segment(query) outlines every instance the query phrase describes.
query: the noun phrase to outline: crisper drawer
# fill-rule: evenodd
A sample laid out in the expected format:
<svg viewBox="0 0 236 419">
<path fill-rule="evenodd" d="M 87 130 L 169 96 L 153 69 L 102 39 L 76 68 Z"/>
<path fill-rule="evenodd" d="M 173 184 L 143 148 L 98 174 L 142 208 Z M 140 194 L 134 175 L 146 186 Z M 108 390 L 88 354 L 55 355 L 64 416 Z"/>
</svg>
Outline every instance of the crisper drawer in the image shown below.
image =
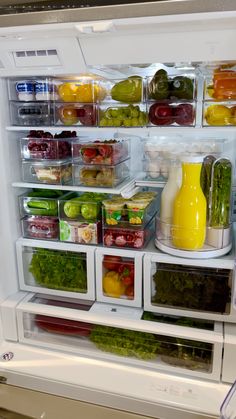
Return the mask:
<svg viewBox="0 0 236 419">
<path fill-rule="evenodd" d="M 112 249 L 96 249 L 96 301 L 103 302 L 110 304 L 120 304 L 125 306 L 142 307 L 142 265 L 143 253 L 136 251 L 132 251 L 116 249 L 115 251 Z"/>
<path fill-rule="evenodd" d="M 73 304 L 64 299 L 63 307 L 59 301 L 50 302 L 49 297 L 30 294 L 17 306 L 17 316 L 19 341 L 26 344 L 49 348 L 66 352 L 72 352 L 77 354 L 138 367 L 161 371 L 167 373 L 185 375 L 197 378 L 220 381 L 223 340 L 222 323 L 213 324 L 213 330 L 198 329 L 142 319 L 130 314 L 125 317 L 112 310 L 103 313 L 93 307 L 98 303 L 87 309 L 80 309 L 80 302 Z M 126 309 L 137 313 L 137 309 Z"/>
<path fill-rule="evenodd" d="M 222 381 L 228 383 L 233 383 L 235 382 L 236 374 L 236 325 L 234 324 L 224 324 L 224 351 L 223 356 L 222 377 Z"/>
<path fill-rule="evenodd" d="M 85 300 L 95 301 L 95 276 L 94 249 L 87 246 L 83 246 L 64 244 L 51 243 L 39 241 L 25 240 L 19 239 L 16 244 L 17 252 L 17 260 L 19 277 L 20 289 L 40 293 L 46 293 L 50 295 L 61 296 L 65 296 Z"/>
<path fill-rule="evenodd" d="M 181 259 L 161 254 L 145 255 L 144 260 L 144 309 L 152 312 L 189 317 L 201 318 L 219 321 L 225 321 L 236 322 L 236 312 L 232 304 L 235 286 L 234 260 L 233 255 L 208 261 L 184 260 L 181 264 Z"/>
</svg>

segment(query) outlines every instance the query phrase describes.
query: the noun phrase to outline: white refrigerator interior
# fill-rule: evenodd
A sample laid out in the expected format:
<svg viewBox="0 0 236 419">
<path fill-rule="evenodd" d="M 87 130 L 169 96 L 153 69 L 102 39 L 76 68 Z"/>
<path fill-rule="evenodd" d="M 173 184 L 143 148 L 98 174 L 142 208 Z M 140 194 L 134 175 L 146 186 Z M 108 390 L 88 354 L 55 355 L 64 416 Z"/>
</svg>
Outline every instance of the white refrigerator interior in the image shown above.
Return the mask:
<svg viewBox="0 0 236 419">
<path fill-rule="evenodd" d="M 31 408 L 24 412 L 18 402 L 24 389 L 38 392 L 33 397 L 46 403 L 46 394 L 72 399 L 79 405 L 84 418 L 96 416 L 117 418 L 195 419 L 219 417 L 220 407 L 230 387 L 236 378 L 236 304 L 234 228 L 236 199 L 236 98 L 216 100 L 210 95 L 213 70 L 221 66 L 228 71 L 235 68 L 236 10 L 100 19 L 52 23 L 47 21 L 37 24 L 17 25 L 0 28 L 0 89 L 1 93 L 0 120 L 0 261 L 1 265 L 0 302 L 1 315 L 0 330 L 0 399 L 8 387 L 12 391 L 20 413 L 39 418 L 42 413 Z M 197 251 L 194 257 L 186 253 L 165 253 L 162 236 L 155 236 L 159 249 L 154 244 L 155 208 L 160 205 L 160 196 L 168 178 L 166 160 L 185 151 L 189 153 L 214 154 L 232 165 L 232 223 L 224 230 L 220 245 L 206 246 L 201 255 Z M 187 122 L 180 119 L 160 124 L 147 119 L 154 102 L 148 96 L 148 86 L 157 70 L 164 70 L 170 79 L 182 75 L 190 77 L 194 86 L 191 99 L 172 100 L 172 108 L 191 109 L 191 118 Z M 52 254 L 56 263 L 62 263 L 61 252 L 66 255 L 66 266 L 72 269 L 77 258 L 87 280 L 77 289 L 63 285 L 54 290 L 52 279 L 38 283 L 35 279 L 35 261 L 44 258 L 45 263 L 53 263 L 48 254 Z M 103 168 L 96 162 L 96 181 L 91 173 L 92 164 L 78 159 L 78 145 L 112 137 L 123 144 L 122 156 L 114 163 L 102 160 Z M 43 228 L 46 237 L 28 214 L 27 194 L 31 189 L 63 192 L 58 201 L 58 211 Z M 101 95 L 122 80 L 143 80 L 131 123 L 121 122 L 121 114 L 128 105 L 119 101 L 101 99 Z M 66 202 L 70 198 L 78 199 L 85 192 L 107 194 L 103 209 L 96 201 L 92 202 L 97 214 L 93 222 L 86 223 L 86 237 L 83 223 L 71 222 Z M 34 160 L 27 147 L 29 131 L 51 133 L 55 145 L 57 160 Z M 148 206 L 145 217 L 146 228 L 137 235 L 127 223 L 141 222 L 131 218 L 131 197 L 144 191 L 158 192 L 153 205 Z M 114 294 L 105 292 L 104 279 L 111 277 L 110 271 L 124 272 L 123 264 L 135 277 L 132 293 L 128 293 L 128 284 Z M 183 295 L 177 299 L 178 286 L 172 289 L 174 298 L 164 298 L 170 276 L 177 272 L 181 282 L 189 274 L 202 290 L 201 296 L 193 285 L 190 299 Z M 111 207 L 111 195 L 127 201 L 125 235 L 119 236 L 108 211 Z M 125 349 L 117 354 L 116 350 L 107 351 L 105 339 L 115 343 L 120 331 L 131 340 L 139 338 L 135 358 Z M 94 87 L 81 105 L 63 86 L 78 83 L 82 76 Z M 72 161 L 60 160 L 61 149 L 65 154 L 67 138 L 55 136 L 62 131 L 70 131 L 72 147 Z M 210 110 L 219 104 L 226 113 L 222 124 L 209 122 Z M 110 256 L 118 256 L 120 267 L 107 265 Z M 44 179 L 49 170 L 54 179 L 51 183 Z M 151 359 L 147 358 L 146 342 L 153 353 Z M 157 151 L 161 149 L 167 153 L 158 161 Z M 63 321 L 64 335 L 59 332 L 58 320 Z M 158 164 L 150 166 L 152 152 Z M 116 217 L 124 216 L 118 205 Z M 54 418 L 48 398 L 50 419 Z M 79 204 L 87 212 L 86 201 Z M 167 99 L 159 97 L 164 107 Z M 7 400 L 3 408 L 12 407 Z M 127 244 L 131 236 L 131 249 Z"/>
</svg>

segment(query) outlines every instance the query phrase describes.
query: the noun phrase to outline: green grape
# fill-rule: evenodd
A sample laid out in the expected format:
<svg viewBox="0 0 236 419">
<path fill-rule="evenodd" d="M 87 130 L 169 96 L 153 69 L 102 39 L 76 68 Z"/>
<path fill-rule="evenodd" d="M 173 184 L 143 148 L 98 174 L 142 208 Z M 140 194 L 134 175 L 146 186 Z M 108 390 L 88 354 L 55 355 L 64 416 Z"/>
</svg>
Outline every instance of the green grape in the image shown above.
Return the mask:
<svg viewBox="0 0 236 419">
<path fill-rule="evenodd" d="M 117 109 L 111 109 L 111 114 L 113 118 L 116 118 L 119 114 L 119 110 Z"/>
<path fill-rule="evenodd" d="M 106 109 L 105 114 L 106 117 L 108 118 L 112 118 L 112 110 L 113 109 L 110 108 Z"/>
<path fill-rule="evenodd" d="M 132 125 L 133 126 L 139 126 L 139 119 L 137 118 L 133 118 L 131 119 Z"/>
<path fill-rule="evenodd" d="M 138 110 L 134 108 L 131 110 L 131 117 L 134 118 L 138 118 L 140 113 L 140 112 L 139 108 Z"/>
<path fill-rule="evenodd" d="M 113 118 L 109 118 L 107 121 L 107 126 L 114 126 L 114 119 Z"/>
<path fill-rule="evenodd" d="M 114 118 L 113 121 L 113 125 L 117 127 L 121 126 L 122 124 L 122 119 Z"/>
<path fill-rule="evenodd" d="M 132 119 L 130 118 L 126 118 L 125 120 L 124 118 L 123 125 L 127 127 L 133 126 L 132 125 Z"/>
<path fill-rule="evenodd" d="M 100 121 L 99 125 L 102 126 L 107 126 L 108 124 L 107 125 L 108 119 L 107 118 L 103 117 Z"/>
</svg>

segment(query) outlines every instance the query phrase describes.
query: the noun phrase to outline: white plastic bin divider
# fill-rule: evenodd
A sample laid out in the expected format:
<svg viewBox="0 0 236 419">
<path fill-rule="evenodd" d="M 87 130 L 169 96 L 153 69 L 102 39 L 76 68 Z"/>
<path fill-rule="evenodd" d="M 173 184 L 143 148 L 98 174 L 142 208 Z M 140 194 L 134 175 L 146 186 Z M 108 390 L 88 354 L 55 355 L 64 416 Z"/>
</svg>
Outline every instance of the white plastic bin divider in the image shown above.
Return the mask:
<svg viewBox="0 0 236 419">
<path fill-rule="evenodd" d="M 114 304 L 133 307 L 142 307 L 142 267 L 143 253 L 141 252 L 125 250 L 115 249 L 104 249 L 98 248 L 95 253 L 96 259 L 96 300 L 100 302 L 105 302 L 110 304 Z M 133 299 L 118 298 L 106 296 L 103 291 L 103 258 L 105 255 L 118 256 L 126 258 L 130 258 L 134 260 L 134 295 Z"/>
<path fill-rule="evenodd" d="M 226 324 L 225 322 L 224 327 L 224 351 L 223 355 L 222 376 L 222 381 L 228 383 L 234 383 L 236 376 L 236 325 L 234 324 Z"/>
<path fill-rule="evenodd" d="M 185 259 L 162 253 L 151 253 L 145 255 L 143 260 L 144 278 L 143 276 L 144 290 L 143 294 L 144 302 L 144 310 L 155 313 L 186 317 L 197 318 L 216 321 L 236 322 L 236 310 L 233 306 L 236 290 L 236 276 L 234 260 L 234 253 L 232 250 L 229 254 L 219 258 L 203 260 L 189 259 Z M 170 264 L 189 266 L 198 268 L 202 267 L 216 269 L 226 269 L 231 271 L 229 282 L 231 286 L 231 301 L 227 304 L 226 308 L 228 312 L 224 314 L 207 311 L 194 310 L 183 308 L 176 308 L 157 304 L 153 305 L 151 302 L 152 299 L 153 283 L 152 277 L 154 273 L 153 268 L 153 263 L 161 263 Z"/>
<path fill-rule="evenodd" d="M 35 315 L 48 316 L 56 318 L 74 320 L 81 326 L 81 322 L 114 328 L 124 328 L 124 317 L 119 317 L 109 316 L 105 313 L 92 312 L 92 310 L 85 311 L 63 307 L 45 305 L 41 303 L 34 302 L 38 297 L 33 294 L 28 294 L 24 300 L 16 307 L 19 332 L 19 342 L 40 347 L 44 347 L 56 350 L 73 353 L 83 356 L 88 356 L 101 359 L 153 370 L 158 370 L 164 373 L 184 375 L 193 378 L 198 378 L 216 381 L 220 381 L 220 377 L 222 362 L 223 338 L 223 328 L 222 323 L 216 323 L 213 331 L 173 325 L 127 318 L 125 325 L 126 329 L 145 333 L 145 338 L 147 338 L 147 333 L 153 334 L 166 337 L 167 344 L 171 344 L 172 340 L 168 338 L 184 339 L 183 344 L 193 348 L 195 344 L 202 342 L 206 344 L 206 350 L 211 353 L 209 368 L 205 371 L 199 366 L 198 370 L 192 369 L 184 363 L 184 368 L 181 364 L 176 366 L 161 360 L 161 354 L 154 359 L 150 360 L 136 359 L 132 357 L 122 356 L 118 356 L 111 353 L 102 351 L 95 346 L 89 339 L 73 336 L 66 336 L 66 334 L 51 333 L 44 330 L 40 330 L 34 321 Z"/>
<path fill-rule="evenodd" d="M 1 304 L 1 313 L 3 328 L 3 335 L 4 339 L 12 341 L 18 341 L 18 332 L 17 328 L 16 311 L 16 307 L 21 300 L 27 296 L 27 293 L 25 292 L 20 291 L 12 295 L 4 301 Z"/>
<path fill-rule="evenodd" d="M 70 243 L 70 244 L 60 242 L 52 242 L 36 240 L 24 239 L 18 239 L 16 243 L 17 260 L 19 280 L 21 290 L 40 293 L 57 296 L 61 296 L 80 299 L 81 300 L 89 300 L 94 301 L 95 299 L 95 248 L 91 246 L 86 246 L 75 244 Z M 42 248 L 62 251 L 66 251 L 80 253 L 84 253 L 86 256 L 87 280 L 87 293 L 82 293 L 67 291 L 57 290 L 41 287 L 35 284 L 35 286 L 27 285 L 25 281 L 24 275 L 23 256 L 23 251 L 24 247 Z"/>
</svg>

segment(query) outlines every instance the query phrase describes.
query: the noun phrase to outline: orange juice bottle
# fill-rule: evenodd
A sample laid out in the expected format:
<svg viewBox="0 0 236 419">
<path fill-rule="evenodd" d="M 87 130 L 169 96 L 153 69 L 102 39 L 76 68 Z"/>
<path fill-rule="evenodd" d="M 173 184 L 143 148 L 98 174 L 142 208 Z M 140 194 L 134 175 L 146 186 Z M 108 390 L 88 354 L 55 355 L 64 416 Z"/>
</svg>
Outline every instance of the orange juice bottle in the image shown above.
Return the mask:
<svg viewBox="0 0 236 419">
<path fill-rule="evenodd" d="M 200 185 L 200 177 L 203 157 L 195 156 L 188 156 L 182 160 L 182 185 L 174 200 L 173 215 L 172 240 L 174 246 L 180 249 L 189 250 L 198 250 L 202 248 L 204 244 L 206 231 L 206 199 Z"/>
</svg>

